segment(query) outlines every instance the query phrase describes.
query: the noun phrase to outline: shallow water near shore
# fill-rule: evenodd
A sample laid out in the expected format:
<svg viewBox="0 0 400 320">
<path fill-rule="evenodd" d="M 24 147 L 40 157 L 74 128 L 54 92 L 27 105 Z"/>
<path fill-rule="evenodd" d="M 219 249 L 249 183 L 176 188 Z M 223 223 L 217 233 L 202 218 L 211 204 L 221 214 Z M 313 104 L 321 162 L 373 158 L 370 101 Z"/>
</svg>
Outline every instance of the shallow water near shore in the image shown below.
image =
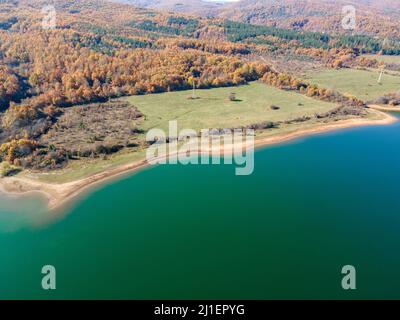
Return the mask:
<svg viewBox="0 0 400 320">
<path fill-rule="evenodd" d="M 33 227 L 45 224 L 50 220 L 46 209 L 46 199 L 42 196 L 38 194 L 34 194 L 21 196 L 17 195 L 7 195 L 0 192 L 0 233 L 11 232 L 15 232 L 20 229 L 29 226 Z"/>
<path fill-rule="evenodd" d="M 234 176 L 234 166 L 159 166 L 103 186 L 74 205 L 65 216 L 57 220 L 44 210 L 44 200 L 36 197 L 5 198 L 0 193 L 0 298 L 13 299 L 59 298 L 186 299 L 199 298 L 212 299 L 327 298 L 400 298 L 400 209 L 399 192 L 400 170 L 400 121 L 392 125 L 354 128 L 305 138 L 285 144 L 256 151 L 254 175 L 244 177 Z M 57 290 L 48 292 L 41 289 L 41 267 L 50 264 L 57 268 Z M 357 291 L 346 291 L 341 288 L 341 267 L 350 264 L 357 269 Z"/>
</svg>

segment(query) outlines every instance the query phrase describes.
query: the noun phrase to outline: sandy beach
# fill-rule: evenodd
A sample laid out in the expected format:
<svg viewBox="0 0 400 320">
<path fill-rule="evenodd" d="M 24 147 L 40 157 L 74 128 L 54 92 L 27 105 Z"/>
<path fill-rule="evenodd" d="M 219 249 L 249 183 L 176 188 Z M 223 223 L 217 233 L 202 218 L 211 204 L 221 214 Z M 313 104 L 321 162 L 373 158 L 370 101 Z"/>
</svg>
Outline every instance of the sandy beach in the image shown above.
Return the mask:
<svg viewBox="0 0 400 320">
<path fill-rule="evenodd" d="M 48 201 L 48 206 L 49 210 L 55 210 L 61 208 L 84 194 L 92 188 L 101 184 L 150 166 L 145 159 L 134 163 L 124 165 L 98 173 L 86 178 L 63 184 L 51 184 L 16 176 L 0 179 L 0 191 L 6 194 L 21 195 L 35 193 L 41 193 L 45 195 Z M 265 138 L 255 139 L 255 147 L 260 147 L 277 144 L 302 137 L 353 127 L 373 125 L 387 125 L 396 122 L 398 119 L 389 114 L 376 111 L 381 113 L 383 118 L 378 120 L 364 119 L 360 118 L 356 119 L 343 120 L 332 123 L 321 124 L 320 126 Z M 207 152 L 212 152 L 212 150 L 207 150 Z"/>
</svg>

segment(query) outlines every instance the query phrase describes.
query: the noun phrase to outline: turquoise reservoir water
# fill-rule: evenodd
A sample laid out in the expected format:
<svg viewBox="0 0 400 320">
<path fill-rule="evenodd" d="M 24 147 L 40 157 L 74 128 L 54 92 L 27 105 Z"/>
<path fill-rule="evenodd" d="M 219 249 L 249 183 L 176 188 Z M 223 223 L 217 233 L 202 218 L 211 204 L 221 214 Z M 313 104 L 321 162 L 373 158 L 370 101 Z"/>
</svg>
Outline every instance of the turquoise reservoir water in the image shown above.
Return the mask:
<svg viewBox="0 0 400 320">
<path fill-rule="evenodd" d="M 43 212 L 43 201 L 39 199 L 0 199 L 0 298 L 57 298 L 189 299 L 196 298 L 219 299 L 319 298 L 400 298 L 400 123 L 389 126 L 359 128 L 305 138 L 288 144 L 260 150 L 256 153 L 254 174 L 246 177 L 235 176 L 233 166 L 162 166 L 143 171 L 101 188 L 76 204 L 63 217 L 56 219 Z M 41 267 L 50 264 L 57 269 L 57 290 L 48 292 L 41 289 Z M 357 273 L 357 290 L 347 292 L 341 288 L 341 267 L 349 264 L 355 266 Z"/>
</svg>

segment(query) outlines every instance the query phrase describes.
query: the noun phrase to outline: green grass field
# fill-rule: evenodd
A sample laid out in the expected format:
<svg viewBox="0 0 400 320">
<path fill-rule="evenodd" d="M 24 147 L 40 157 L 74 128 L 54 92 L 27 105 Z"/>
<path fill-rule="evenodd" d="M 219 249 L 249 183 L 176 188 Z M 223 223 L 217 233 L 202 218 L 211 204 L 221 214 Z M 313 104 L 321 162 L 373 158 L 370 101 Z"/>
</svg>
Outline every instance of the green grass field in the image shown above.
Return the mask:
<svg viewBox="0 0 400 320">
<path fill-rule="evenodd" d="M 382 74 L 381 84 L 378 83 L 380 72 L 349 69 L 342 69 L 338 70 L 324 70 L 309 74 L 306 78 L 309 82 L 317 84 L 322 87 L 334 89 L 344 94 L 352 95 L 364 101 L 374 100 L 375 99 L 382 96 L 387 93 L 395 92 L 400 90 L 400 77 L 386 74 Z"/>
<path fill-rule="evenodd" d="M 192 95 L 192 91 L 185 91 L 139 96 L 132 96 L 126 99 L 134 105 L 146 116 L 146 120 L 141 127 L 146 130 L 156 127 L 164 130 L 168 129 L 168 120 L 178 120 L 178 129 L 188 128 L 197 130 L 211 128 L 232 128 L 268 121 L 279 121 L 291 119 L 305 115 L 312 115 L 318 112 L 323 112 L 332 109 L 336 105 L 309 98 L 297 93 L 280 90 L 258 82 L 254 82 L 244 86 L 201 90 L 197 90 L 198 99 L 194 100 L 188 99 Z M 238 101 L 231 102 L 228 97 L 233 91 Z M 279 106 L 280 110 L 271 110 L 271 104 Z"/>
</svg>

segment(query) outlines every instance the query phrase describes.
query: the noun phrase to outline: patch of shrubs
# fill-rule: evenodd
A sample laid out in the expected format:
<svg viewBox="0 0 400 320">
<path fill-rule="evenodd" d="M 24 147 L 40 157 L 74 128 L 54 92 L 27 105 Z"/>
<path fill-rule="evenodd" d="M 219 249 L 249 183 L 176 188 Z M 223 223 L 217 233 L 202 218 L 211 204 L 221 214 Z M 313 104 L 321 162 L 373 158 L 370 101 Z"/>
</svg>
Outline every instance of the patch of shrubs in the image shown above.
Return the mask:
<svg viewBox="0 0 400 320">
<path fill-rule="evenodd" d="M 315 116 L 318 119 L 327 118 L 331 118 L 339 116 L 361 116 L 366 115 L 366 112 L 364 108 L 352 105 L 343 105 L 338 107 L 337 107 L 327 112 L 321 113 L 316 113 Z"/>
<path fill-rule="evenodd" d="M 2 162 L 4 163 L 0 163 L 0 177 L 8 177 L 16 174 L 20 172 L 21 170 L 21 169 L 13 165 L 11 165 L 7 162 Z"/>
<path fill-rule="evenodd" d="M 277 122 L 267 121 L 259 123 L 250 125 L 244 128 L 247 128 L 245 129 L 261 130 L 277 128 L 279 125 L 279 123 Z"/>
<path fill-rule="evenodd" d="M 391 94 L 387 94 L 379 98 L 372 102 L 372 103 L 381 105 L 398 106 L 400 105 L 400 94 L 398 93 L 389 93 Z"/>
<path fill-rule="evenodd" d="M 286 120 L 284 123 L 286 124 L 299 123 L 308 121 L 312 119 L 312 117 L 304 115 L 305 116 L 298 117 L 290 120 Z"/>
<path fill-rule="evenodd" d="M 109 155 L 117 152 L 124 148 L 124 146 L 119 144 L 113 145 L 115 144 L 107 144 L 99 143 L 97 144 L 88 146 L 77 149 L 74 149 L 70 152 L 73 157 L 82 158 L 80 157 L 87 158 L 92 158 L 101 155 Z"/>
</svg>

